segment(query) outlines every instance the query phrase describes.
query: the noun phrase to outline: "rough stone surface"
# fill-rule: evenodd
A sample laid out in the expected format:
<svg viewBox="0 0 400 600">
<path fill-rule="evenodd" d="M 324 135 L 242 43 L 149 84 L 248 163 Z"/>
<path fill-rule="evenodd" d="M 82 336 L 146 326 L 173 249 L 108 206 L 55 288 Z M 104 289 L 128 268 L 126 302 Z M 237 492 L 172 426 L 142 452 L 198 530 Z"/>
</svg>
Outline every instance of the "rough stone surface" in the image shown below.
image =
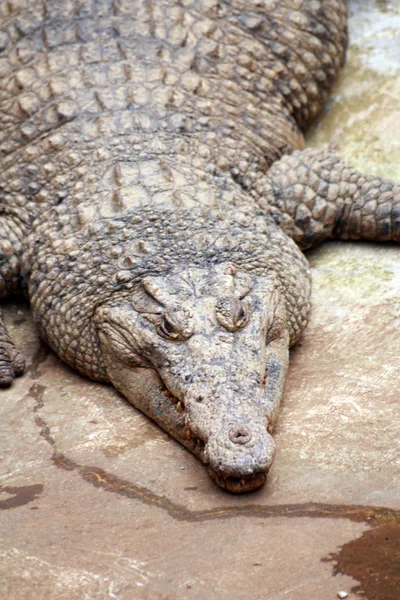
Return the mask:
<svg viewBox="0 0 400 600">
<path fill-rule="evenodd" d="M 292 352 L 285 396 L 276 434 L 277 454 L 265 488 L 248 496 L 232 497 L 214 487 L 200 463 L 107 386 L 86 381 L 62 363 L 40 343 L 26 308 L 12 305 L 5 312 L 9 332 L 27 357 L 28 376 L 17 380 L 9 391 L 2 391 L 2 534 L 0 590 L 6 598 L 99 598 L 257 598 L 270 600 L 335 598 L 339 590 L 347 590 L 351 600 L 362 594 L 368 599 L 397 600 L 400 594 L 394 574 L 387 582 L 388 565 L 383 562 L 385 539 L 398 539 L 400 465 L 399 461 L 398 372 L 400 313 L 398 248 L 393 246 L 355 245 L 332 242 L 309 253 L 314 284 L 312 320 L 300 344 Z M 400 68 L 392 49 L 392 25 L 400 14 L 390 3 L 354 2 L 350 2 L 356 44 L 336 93 L 332 117 L 317 124 L 310 144 L 334 140 L 338 149 L 355 167 L 366 168 L 359 161 L 371 160 L 368 170 L 399 180 L 400 173 L 393 158 L 400 137 L 394 132 L 398 122 L 395 88 Z M 371 579 L 354 567 L 363 547 L 357 544 L 352 563 L 337 559 L 339 574 L 333 576 L 331 562 L 320 561 L 336 553 L 381 528 L 396 525 L 382 540 L 374 567 L 379 591 L 373 590 Z M 376 80 L 385 59 L 385 89 L 375 101 Z M 380 34 L 369 37 L 371 22 Z M 393 566 L 399 551 L 393 545 Z M 398 512 L 384 512 L 383 506 Z M 387 106 L 379 109 L 381 99 Z"/>
</svg>

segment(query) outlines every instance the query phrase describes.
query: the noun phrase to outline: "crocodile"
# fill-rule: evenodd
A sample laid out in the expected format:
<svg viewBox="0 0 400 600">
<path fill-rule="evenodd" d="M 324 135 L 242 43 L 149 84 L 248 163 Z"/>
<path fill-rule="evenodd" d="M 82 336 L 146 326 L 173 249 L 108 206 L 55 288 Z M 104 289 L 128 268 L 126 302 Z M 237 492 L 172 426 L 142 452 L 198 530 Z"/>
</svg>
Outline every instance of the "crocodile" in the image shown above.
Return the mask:
<svg viewBox="0 0 400 600">
<path fill-rule="evenodd" d="M 130 401 L 205 463 L 216 484 L 231 492 L 246 492 L 263 486 L 276 449 L 272 434 L 278 413 L 291 347 L 300 337 L 310 318 L 310 271 L 303 251 L 328 239 L 400 241 L 400 186 L 379 177 L 358 172 L 333 153 L 306 149 L 302 132 L 319 114 L 344 63 L 347 41 L 347 24 L 345 0 L 6 0 L 0 4 L 0 298 L 17 293 L 27 294 L 40 335 L 62 360 L 87 377 L 112 384 Z M 10 338 L 0 312 L 0 386 L 7 387 L 24 372 L 24 359 Z"/>
</svg>

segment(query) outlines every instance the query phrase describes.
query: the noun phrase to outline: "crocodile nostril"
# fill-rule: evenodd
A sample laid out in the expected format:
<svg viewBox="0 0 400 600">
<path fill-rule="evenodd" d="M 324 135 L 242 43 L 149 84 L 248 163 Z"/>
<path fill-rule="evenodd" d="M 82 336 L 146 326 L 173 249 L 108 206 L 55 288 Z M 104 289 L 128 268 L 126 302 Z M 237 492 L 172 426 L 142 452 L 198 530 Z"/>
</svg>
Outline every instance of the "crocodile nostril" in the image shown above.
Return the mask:
<svg viewBox="0 0 400 600">
<path fill-rule="evenodd" d="M 228 431 L 229 438 L 233 443 L 238 444 L 246 444 L 251 440 L 252 436 L 251 430 L 245 426 L 236 426 L 238 427 L 233 427 Z"/>
</svg>

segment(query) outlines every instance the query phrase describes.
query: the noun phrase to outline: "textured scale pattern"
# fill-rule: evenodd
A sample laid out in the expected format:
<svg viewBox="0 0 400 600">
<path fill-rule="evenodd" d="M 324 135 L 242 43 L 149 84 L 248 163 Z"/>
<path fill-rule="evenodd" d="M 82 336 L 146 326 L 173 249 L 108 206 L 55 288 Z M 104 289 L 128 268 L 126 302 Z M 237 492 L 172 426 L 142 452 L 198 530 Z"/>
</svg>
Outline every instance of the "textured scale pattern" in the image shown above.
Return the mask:
<svg viewBox="0 0 400 600">
<path fill-rule="evenodd" d="M 308 151 L 296 152 L 273 165 L 268 174 L 268 178 L 264 190 L 269 206 L 274 207 L 276 220 L 284 231 L 297 242 L 301 248 L 305 249 L 329 237 L 339 237 L 343 239 L 358 239 L 388 241 L 400 241 L 400 186 L 376 176 L 365 176 L 347 165 L 338 157 L 333 156 L 327 152 Z"/>
<path fill-rule="evenodd" d="M 291 343 L 295 343 L 308 321 L 310 309 L 310 284 L 307 263 L 292 241 L 287 239 L 282 232 L 252 207 L 241 207 L 228 219 L 217 210 L 213 216 L 197 210 L 180 211 L 176 219 L 168 210 L 155 214 L 149 209 L 141 211 L 141 217 L 128 215 L 110 220 L 105 231 L 102 227 L 91 226 L 73 237 L 60 239 L 56 232 L 49 231 L 48 223 L 38 230 L 39 239 L 46 234 L 54 240 L 50 244 L 39 248 L 26 255 L 26 267 L 35 262 L 35 275 L 30 291 L 33 313 L 43 336 L 64 360 L 80 371 L 94 378 L 108 380 L 96 339 L 95 323 L 87 317 L 82 330 L 82 306 L 88 315 L 93 315 L 97 306 L 112 297 L 130 298 L 137 279 L 156 273 L 163 273 L 173 264 L 189 267 L 200 267 L 232 261 L 239 269 L 242 265 L 250 273 L 262 274 L 272 263 L 284 293 Z M 192 236 L 186 244 L 181 241 L 189 227 Z M 267 248 L 264 243 L 265 238 L 270 240 Z"/>
<path fill-rule="evenodd" d="M 0 56 L 2 131 L 0 135 L 0 146 L 4 167 L 1 177 L 6 197 L 21 195 L 35 198 L 40 206 L 54 203 L 56 194 L 70 193 L 78 203 L 95 191 L 78 166 L 97 154 L 102 164 L 114 161 L 108 146 L 115 147 L 119 158 L 150 154 L 169 155 L 177 151 L 189 168 L 204 172 L 210 165 L 241 180 L 247 187 L 278 158 L 294 147 L 302 147 L 304 141 L 296 123 L 304 124 L 320 110 L 343 59 L 345 34 L 343 30 L 344 12 L 340 2 L 322 2 L 306 15 L 302 2 L 253 2 L 254 6 L 238 2 L 228 4 L 215 2 L 155 3 L 141 2 L 65 2 L 61 10 L 58 2 L 3 3 L 3 50 Z M 334 21 L 326 20 L 327 7 L 335 17 Z M 192 188 L 193 181 L 186 181 L 186 187 Z M 299 47 L 305 50 L 299 60 Z M 96 173 L 87 174 L 97 181 Z"/>
</svg>

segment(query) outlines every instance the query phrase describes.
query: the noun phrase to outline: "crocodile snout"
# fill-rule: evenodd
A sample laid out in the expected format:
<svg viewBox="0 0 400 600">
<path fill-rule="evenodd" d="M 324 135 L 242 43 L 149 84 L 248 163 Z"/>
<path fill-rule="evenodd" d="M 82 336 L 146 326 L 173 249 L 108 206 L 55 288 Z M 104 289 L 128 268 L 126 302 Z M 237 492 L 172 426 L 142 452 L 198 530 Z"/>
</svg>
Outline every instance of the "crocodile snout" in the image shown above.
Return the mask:
<svg viewBox="0 0 400 600">
<path fill-rule="evenodd" d="M 256 489 L 265 483 L 267 473 L 272 463 L 275 451 L 275 445 L 273 439 L 262 425 L 243 423 L 230 423 L 229 425 L 211 433 L 206 445 L 206 453 L 209 465 L 209 473 L 219 486 L 234 493 L 239 493 Z"/>
<path fill-rule="evenodd" d="M 126 303 L 103 307 L 98 313 L 99 336 L 109 379 L 133 404 L 153 419 L 197 456 L 208 467 L 213 478 L 220 487 L 235 493 L 251 491 L 263 485 L 274 456 L 275 445 L 267 429 L 274 423 L 282 392 L 288 360 L 289 335 L 284 325 L 284 313 L 275 278 L 240 276 L 232 266 L 223 263 L 213 270 L 191 269 L 166 277 L 146 278 L 135 288 L 133 307 Z M 219 299 L 224 288 L 228 290 L 234 300 L 220 303 Z M 243 295 L 248 296 L 245 307 L 240 305 Z M 246 318 L 240 326 L 242 309 Z M 188 328 L 185 319 L 191 322 Z"/>
</svg>

